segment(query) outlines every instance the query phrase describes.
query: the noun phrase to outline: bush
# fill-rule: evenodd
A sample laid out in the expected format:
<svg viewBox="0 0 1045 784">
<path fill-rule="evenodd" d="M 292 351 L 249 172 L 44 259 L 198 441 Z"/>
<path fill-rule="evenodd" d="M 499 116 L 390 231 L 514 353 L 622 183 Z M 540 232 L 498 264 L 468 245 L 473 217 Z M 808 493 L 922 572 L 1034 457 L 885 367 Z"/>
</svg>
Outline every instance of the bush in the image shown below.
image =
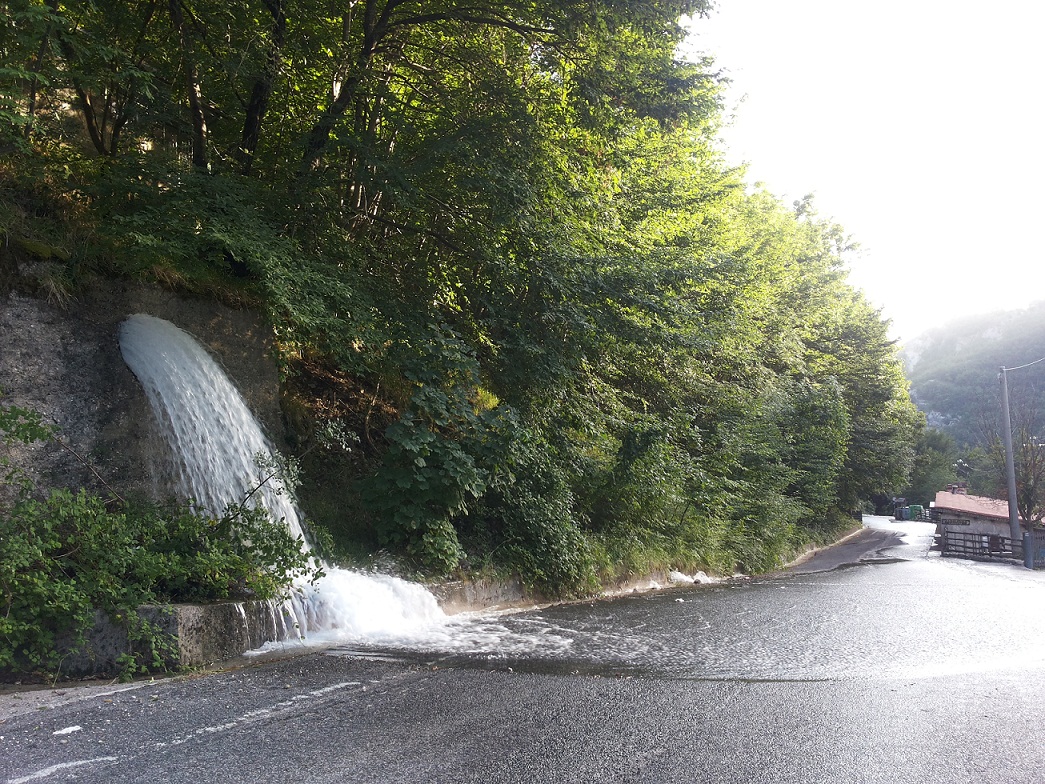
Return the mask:
<svg viewBox="0 0 1045 784">
<path fill-rule="evenodd" d="M 81 649 L 98 610 L 125 626 L 139 651 L 122 662 L 125 676 L 164 663 L 164 651 L 171 643 L 134 612 L 141 605 L 188 601 L 199 602 L 239 597 L 268 599 L 278 597 L 298 577 L 313 572 L 313 579 L 319 576 L 301 542 L 264 510 L 232 505 L 219 517 L 199 512 L 187 504 L 129 504 L 81 491 L 57 490 L 44 499 L 34 497 L 32 484 L 1 459 L 0 483 L 14 491 L 14 502 L 0 514 L 0 670 L 11 672 L 58 671 L 63 654 Z M 0 429 L 8 443 L 19 441 L 27 443 L 54 435 L 33 412 L 0 405 Z"/>
<path fill-rule="evenodd" d="M 57 671 L 61 658 L 58 641 L 71 641 L 73 651 L 82 648 L 97 609 L 125 625 L 132 623 L 139 605 L 188 601 L 201 602 L 237 597 L 277 598 L 294 577 L 308 572 L 308 556 L 286 528 L 273 522 L 265 511 L 234 507 L 218 518 L 198 513 L 183 505 L 144 505 L 111 511 L 100 497 L 81 491 L 56 490 L 45 501 L 22 496 L 0 520 L 0 535 L 4 542 L 0 557 L 0 669 L 15 671 Z M 142 669 L 154 662 L 164 641 L 145 628 L 128 628 L 144 645 L 138 660 L 125 663 L 125 671 Z"/>
<path fill-rule="evenodd" d="M 597 593 L 598 586 L 591 544 L 577 522 L 576 502 L 565 471 L 551 458 L 549 446 L 540 433 L 519 426 L 508 451 L 506 464 L 483 499 L 476 516 L 496 538 L 493 549 L 497 564 L 518 573 L 524 583 L 550 597 L 570 597 Z"/>
</svg>

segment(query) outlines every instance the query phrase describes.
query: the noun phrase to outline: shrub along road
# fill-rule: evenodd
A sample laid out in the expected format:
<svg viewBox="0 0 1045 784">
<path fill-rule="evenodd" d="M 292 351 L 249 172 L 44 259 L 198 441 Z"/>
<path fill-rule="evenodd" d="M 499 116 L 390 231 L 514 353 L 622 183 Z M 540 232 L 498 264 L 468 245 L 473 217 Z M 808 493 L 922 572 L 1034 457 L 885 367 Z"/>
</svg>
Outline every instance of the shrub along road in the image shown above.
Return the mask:
<svg viewBox="0 0 1045 784">
<path fill-rule="evenodd" d="M 212 675 L 58 696 L 37 705 L 30 694 L 5 696 L 0 711 L 0 781 L 181 782 L 505 782 L 616 781 L 813 782 L 1040 782 L 1038 731 L 1045 719 L 1045 623 L 1035 611 L 1045 597 L 1043 576 L 1013 566 L 949 561 L 928 554 L 925 525 L 884 526 L 905 537 L 884 552 L 873 549 L 853 568 L 785 575 L 539 611 L 496 620 L 519 637 L 527 633 L 570 638 L 571 645 L 506 656 L 374 653 L 367 659 L 336 649 Z"/>
</svg>

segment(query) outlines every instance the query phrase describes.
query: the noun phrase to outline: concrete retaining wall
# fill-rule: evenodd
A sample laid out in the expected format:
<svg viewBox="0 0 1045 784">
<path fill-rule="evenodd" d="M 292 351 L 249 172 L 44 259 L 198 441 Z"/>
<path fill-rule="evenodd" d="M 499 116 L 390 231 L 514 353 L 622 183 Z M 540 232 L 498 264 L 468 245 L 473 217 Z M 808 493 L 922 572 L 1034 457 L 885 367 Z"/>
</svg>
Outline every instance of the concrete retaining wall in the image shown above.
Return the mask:
<svg viewBox="0 0 1045 784">
<path fill-rule="evenodd" d="M 288 627 L 277 603 L 258 601 L 246 601 L 197 605 L 187 604 L 141 607 L 138 612 L 140 618 L 157 627 L 172 641 L 172 649 L 165 664 L 171 668 L 190 668 L 207 666 L 237 657 L 268 642 L 286 638 Z M 79 676 L 114 673 L 117 669 L 120 655 L 140 649 L 129 637 L 126 625 L 112 621 L 102 613 L 97 613 L 93 628 L 88 632 L 86 649 L 66 658 L 61 665 L 62 674 Z"/>
</svg>

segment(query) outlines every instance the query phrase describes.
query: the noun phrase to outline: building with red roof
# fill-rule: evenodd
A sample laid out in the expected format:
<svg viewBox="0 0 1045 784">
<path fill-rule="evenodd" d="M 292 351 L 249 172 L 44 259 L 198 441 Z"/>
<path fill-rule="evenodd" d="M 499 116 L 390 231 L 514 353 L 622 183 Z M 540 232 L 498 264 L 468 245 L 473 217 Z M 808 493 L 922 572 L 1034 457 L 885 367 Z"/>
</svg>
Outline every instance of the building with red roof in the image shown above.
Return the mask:
<svg viewBox="0 0 1045 784">
<path fill-rule="evenodd" d="M 978 558 L 1022 558 L 1022 541 L 1012 542 L 1008 504 L 1006 500 L 969 495 L 964 484 L 949 485 L 946 490 L 938 492 L 931 508 L 931 517 L 936 522 L 942 554 Z"/>
<path fill-rule="evenodd" d="M 934 519 L 938 524 L 967 527 L 967 532 L 997 534 L 1008 536 L 1010 532 L 1008 502 L 1004 500 L 981 496 L 969 495 L 964 485 L 950 485 L 946 490 L 938 492 L 932 506 Z"/>
</svg>

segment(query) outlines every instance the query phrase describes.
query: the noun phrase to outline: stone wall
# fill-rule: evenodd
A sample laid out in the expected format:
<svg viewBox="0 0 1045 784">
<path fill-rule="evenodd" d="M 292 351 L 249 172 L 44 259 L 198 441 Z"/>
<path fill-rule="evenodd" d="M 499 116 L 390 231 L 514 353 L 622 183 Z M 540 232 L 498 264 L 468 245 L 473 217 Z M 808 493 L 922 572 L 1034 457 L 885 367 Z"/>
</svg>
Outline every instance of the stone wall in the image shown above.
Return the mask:
<svg viewBox="0 0 1045 784">
<path fill-rule="evenodd" d="M 204 667 L 229 660 L 269 643 L 288 639 L 288 623 L 278 602 L 261 601 L 226 601 L 206 605 L 184 604 L 140 607 L 137 614 L 171 642 L 164 662 L 169 669 Z M 120 671 L 120 656 L 134 652 L 145 653 L 142 645 L 131 640 L 125 627 L 111 621 L 103 612 L 96 612 L 94 626 L 86 631 L 84 647 L 66 656 L 61 663 L 61 674 L 74 677 L 110 674 Z"/>
<path fill-rule="evenodd" d="M 52 444 L 2 449 L 43 488 L 85 486 L 100 491 L 102 482 L 76 456 L 80 456 L 120 494 L 165 495 L 168 490 L 162 481 L 167 450 L 160 440 L 143 390 L 123 361 L 117 339 L 118 326 L 129 314 L 145 313 L 166 319 L 192 334 L 225 369 L 278 449 L 285 448 L 279 401 L 279 383 L 270 330 L 256 313 L 228 308 L 212 301 L 189 299 L 157 288 L 107 281 L 87 287 L 64 308 L 13 292 L 0 299 L 0 387 L 4 403 L 35 409 L 61 428 L 61 436 L 77 455 Z"/>
</svg>

